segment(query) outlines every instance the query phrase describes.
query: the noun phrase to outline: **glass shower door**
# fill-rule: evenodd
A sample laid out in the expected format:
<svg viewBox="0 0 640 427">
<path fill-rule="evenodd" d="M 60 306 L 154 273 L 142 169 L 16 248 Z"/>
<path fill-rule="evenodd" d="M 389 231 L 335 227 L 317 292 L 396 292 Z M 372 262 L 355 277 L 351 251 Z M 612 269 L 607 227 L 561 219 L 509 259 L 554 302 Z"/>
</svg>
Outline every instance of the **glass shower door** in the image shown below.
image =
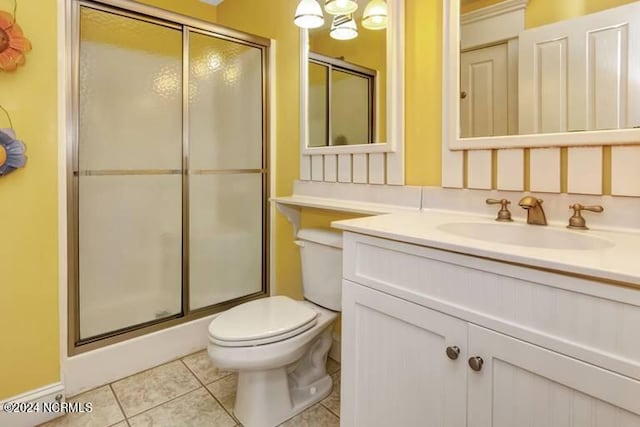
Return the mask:
<svg viewBox="0 0 640 427">
<path fill-rule="evenodd" d="M 266 83 L 269 40 L 132 2 L 132 11 L 86 0 L 72 0 L 73 42 L 71 89 L 74 137 L 69 149 L 69 348 L 73 354 L 190 321 L 266 295 L 268 287 L 268 189 Z"/>
<path fill-rule="evenodd" d="M 182 308 L 182 30 L 160 23 L 86 7 L 80 7 L 80 32 L 78 90 L 78 131 L 74 167 L 74 179 L 77 186 L 78 244 L 78 281 L 79 339 L 83 340 L 180 314 Z"/>
<path fill-rule="evenodd" d="M 260 48 L 196 32 L 189 32 L 189 128 L 189 306 L 192 310 L 262 292 L 265 270 L 263 237 L 265 224 L 265 200 L 266 170 L 263 137 L 264 110 L 262 52 Z"/>
</svg>

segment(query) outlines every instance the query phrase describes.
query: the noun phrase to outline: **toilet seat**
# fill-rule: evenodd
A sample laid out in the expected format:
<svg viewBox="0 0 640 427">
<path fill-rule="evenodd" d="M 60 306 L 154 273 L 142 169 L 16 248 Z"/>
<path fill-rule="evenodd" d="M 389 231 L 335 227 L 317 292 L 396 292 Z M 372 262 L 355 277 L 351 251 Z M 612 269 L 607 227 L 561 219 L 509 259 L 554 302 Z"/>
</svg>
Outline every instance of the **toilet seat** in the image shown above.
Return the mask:
<svg viewBox="0 0 640 427">
<path fill-rule="evenodd" d="M 214 319 L 209 326 L 210 341 L 218 345 L 228 347 L 243 347 L 263 345 L 283 340 L 298 335 L 314 326 L 317 322 L 318 312 L 307 305 L 283 296 L 276 296 L 252 301 L 233 308 Z"/>
</svg>

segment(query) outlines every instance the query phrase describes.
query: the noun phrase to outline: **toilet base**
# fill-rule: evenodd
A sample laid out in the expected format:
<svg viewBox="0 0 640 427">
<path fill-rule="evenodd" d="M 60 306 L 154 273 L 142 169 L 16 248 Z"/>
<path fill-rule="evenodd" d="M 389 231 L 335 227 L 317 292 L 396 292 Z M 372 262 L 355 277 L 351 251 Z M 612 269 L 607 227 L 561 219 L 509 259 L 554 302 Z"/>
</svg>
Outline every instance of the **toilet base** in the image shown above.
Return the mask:
<svg viewBox="0 0 640 427">
<path fill-rule="evenodd" d="M 287 367 L 259 371 L 243 370 L 238 371 L 238 382 L 234 415 L 246 427 L 274 427 L 315 404 L 329 395 L 332 388 L 332 379 L 326 372 L 325 363 L 331 343 L 331 328 L 327 328 L 311 345 L 308 352 L 297 362 Z"/>
</svg>

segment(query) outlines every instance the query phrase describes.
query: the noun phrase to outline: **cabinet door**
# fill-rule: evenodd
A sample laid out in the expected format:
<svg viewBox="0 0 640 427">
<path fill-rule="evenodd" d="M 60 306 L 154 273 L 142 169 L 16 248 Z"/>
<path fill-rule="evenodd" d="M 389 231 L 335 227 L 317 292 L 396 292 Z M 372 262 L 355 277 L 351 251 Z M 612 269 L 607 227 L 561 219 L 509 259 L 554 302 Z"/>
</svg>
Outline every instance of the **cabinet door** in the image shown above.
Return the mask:
<svg viewBox="0 0 640 427">
<path fill-rule="evenodd" d="M 484 363 L 479 371 L 468 370 L 468 427 L 475 427 L 636 427 L 640 426 L 640 382 L 612 372 L 492 331 L 469 324 L 469 357 L 481 357 Z"/>
<path fill-rule="evenodd" d="M 457 319 L 389 295 L 344 280 L 343 285 L 342 383 L 341 425 L 347 427 L 429 426 L 456 427 L 465 425 L 466 389 L 466 359 L 467 323 Z M 458 346 L 460 353 L 457 359 L 448 358 L 447 351 L 448 346 Z"/>
</svg>

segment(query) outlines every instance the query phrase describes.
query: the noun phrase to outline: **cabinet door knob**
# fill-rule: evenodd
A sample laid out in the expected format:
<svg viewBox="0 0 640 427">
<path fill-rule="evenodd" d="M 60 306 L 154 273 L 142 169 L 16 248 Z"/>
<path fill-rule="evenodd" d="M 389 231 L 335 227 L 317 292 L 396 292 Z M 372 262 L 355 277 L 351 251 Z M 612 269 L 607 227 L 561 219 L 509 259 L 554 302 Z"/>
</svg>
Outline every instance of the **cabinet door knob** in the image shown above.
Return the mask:
<svg viewBox="0 0 640 427">
<path fill-rule="evenodd" d="M 446 348 L 446 353 L 448 357 L 452 360 L 456 360 L 458 357 L 460 353 L 460 348 L 456 346 L 450 346 Z"/>
<path fill-rule="evenodd" d="M 475 371 L 480 371 L 482 368 L 484 362 L 482 358 L 478 356 L 473 357 L 469 358 L 468 363 L 471 369 Z"/>
</svg>

